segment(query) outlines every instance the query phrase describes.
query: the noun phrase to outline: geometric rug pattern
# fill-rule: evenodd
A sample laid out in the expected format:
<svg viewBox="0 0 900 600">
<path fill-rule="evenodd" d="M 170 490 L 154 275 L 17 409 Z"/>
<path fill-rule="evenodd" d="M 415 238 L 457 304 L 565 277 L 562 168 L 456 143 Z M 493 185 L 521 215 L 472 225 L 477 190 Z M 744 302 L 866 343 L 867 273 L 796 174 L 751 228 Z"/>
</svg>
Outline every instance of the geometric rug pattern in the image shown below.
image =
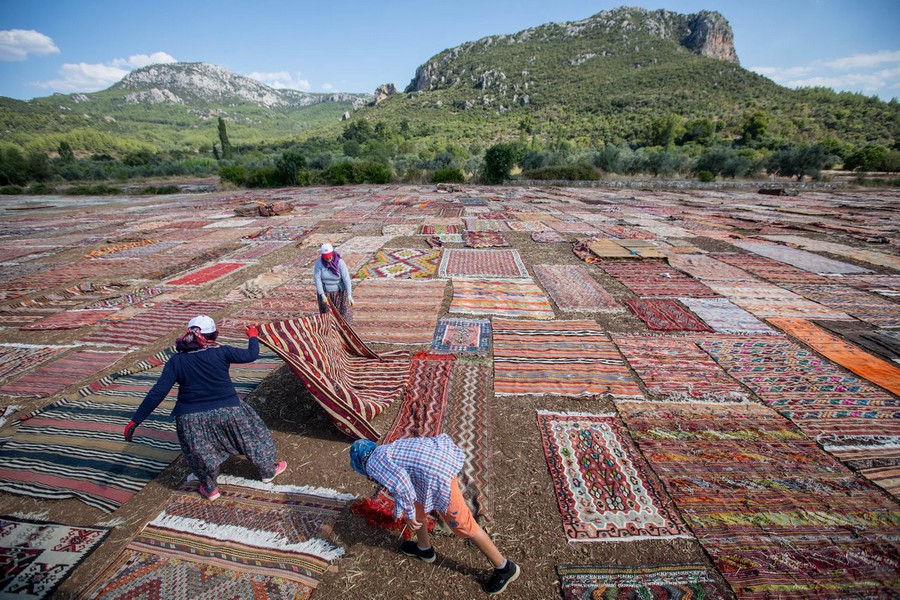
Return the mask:
<svg viewBox="0 0 900 600">
<path fill-rule="evenodd" d="M 716 297 L 720 295 L 703 283 L 662 262 L 654 261 L 617 261 L 605 260 L 597 264 L 601 269 L 627 287 L 639 297 L 643 298 L 662 297 Z"/>
<path fill-rule="evenodd" d="M 595 321 L 535 321 L 505 320 L 495 318 L 493 322 L 494 344 L 494 391 L 497 396 L 525 395 L 598 396 L 608 394 L 618 397 L 643 398 L 642 392 L 610 338 Z"/>
<path fill-rule="evenodd" d="M 655 599 L 660 598 L 701 598 L 711 600 L 723 600 L 729 597 L 728 593 L 711 573 L 707 566 L 700 564 L 646 565 L 635 567 L 620 565 L 558 565 L 557 570 L 564 600 L 583 600 L 613 598 Z"/>
<path fill-rule="evenodd" d="M 604 289 L 602 285 L 590 275 L 585 267 L 581 265 L 533 265 L 534 273 L 561 311 L 608 311 L 621 309 L 620 305 L 612 295 Z"/>
<path fill-rule="evenodd" d="M 649 329 L 659 331 L 701 331 L 710 332 L 714 331 L 672 298 L 658 298 L 656 299 L 629 299 L 624 302 L 645 324 Z"/>
<path fill-rule="evenodd" d="M 528 278 L 528 273 L 517 250 L 463 249 L 448 249 L 443 252 L 443 257 L 438 270 L 438 278 Z"/>
<path fill-rule="evenodd" d="M 431 351 L 459 354 L 485 355 L 490 351 L 492 337 L 492 328 L 490 320 L 484 319 L 473 319 L 443 318 L 438 320 L 431 346 Z"/>
<path fill-rule="evenodd" d="M 381 249 L 376 252 L 373 258 L 356 273 L 355 277 L 361 279 L 377 277 L 388 278 L 412 278 L 416 279 L 433 278 L 441 258 L 441 250 L 399 249 Z"/>
<path fill-rule="evenodd" d="M 537 418 L 545 455 L 556 495 L 567 540 L 571 542 L 614 541 L 691 537 L 674 507 L 615 414 L 559 413 L 538 411 Z"/>
<path fill-rule="evenodd" d="M 501 317 L 520 317 L 534 319 L 553 319 L 555 316 L 549 300 L 539 286 L 530 280 L 513 281 L 509 280 L 471 280 L 454 278 L 452 282 L 453 295 L 449 312 L 479 315 L 493 315 Z"/>
<path fill-rule="evenodd" d="M 0 395 L 13 396 L 48 397 L 71 385 L 78 383 L 107 368 L 123 357 L 125 353 L 120 351 L 112 352 L 106 352 L 87 349 L 75 351 L 49 363 L 39 367 L 14 381 L 0 387 Z"/>
<path fill-rule="evenodd" d="M 900 327 L 900 304 L 864 291 L 841 285 L 790 285 L 785 287 L 795 293 L 836 310 L 844 312 L 861 320 L 882 327 Z"/>
<path fill-rule="evenodd" d="M 897 573 L 900 568 L 900 511 L 898 503 L 832 458 L 792 424 L 767 407 L 755 404 L 671 404 L 620 402 L 616 406 L 644 457 L 665 485 L 680 513 L 737 597 L 761 600 L 775 598 L 895 598 L 900 591 Z"/>
</svg>

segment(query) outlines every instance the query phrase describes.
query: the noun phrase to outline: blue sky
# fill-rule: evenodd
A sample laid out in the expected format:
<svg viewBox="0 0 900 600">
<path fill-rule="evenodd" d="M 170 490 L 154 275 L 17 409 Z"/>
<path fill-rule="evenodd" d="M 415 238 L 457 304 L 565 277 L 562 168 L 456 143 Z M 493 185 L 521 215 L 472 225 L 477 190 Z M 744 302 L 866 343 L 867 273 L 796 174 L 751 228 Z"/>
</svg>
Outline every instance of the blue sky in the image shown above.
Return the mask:
<svg viewBox="0 0 900 600">
<path fill-rule="evenodd" d="M 0 0 L 0 96 L 25 99 L 57 93 L 88 92 L 107 88 L 135 68 L 156 62 L 209 62 L 270 85 L 314 92 L 372 92 L 381 83 L 393 83 L 402 90 L 413 77 L 417 67 L 439 51 L 489 35 L 511 33 L 550 22 L 578 20 L 623 4 L 583 0 L 455 0 L 449 3 L 424 0 L 257 0 L 251 1 L 161 0 Z M 730 21 L 741 65 L 789 87 L 819 85 L 888 98 L 900 96 L 900 0 L 747 0 L 691 1 L 628 2 L 627 5 L 689 13 L 715 9 Z"/>
</svg>

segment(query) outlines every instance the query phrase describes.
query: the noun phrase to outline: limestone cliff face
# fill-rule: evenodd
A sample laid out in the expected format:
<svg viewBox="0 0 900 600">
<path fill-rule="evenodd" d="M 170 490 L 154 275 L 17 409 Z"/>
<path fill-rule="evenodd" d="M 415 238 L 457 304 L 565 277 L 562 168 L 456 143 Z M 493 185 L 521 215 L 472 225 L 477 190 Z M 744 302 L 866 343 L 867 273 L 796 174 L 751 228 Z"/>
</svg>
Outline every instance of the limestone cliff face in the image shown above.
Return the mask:
<svg viewBox="0 0 900 600">
<path fill-rule="evenodd" d="M 733 33 L 730 24 L 722 15 L 716 12 L 703 11 L 694 15 L 689 25 L 690 32 L 681 42 L 683 46 L 700 55 L 740 64 L 734 46 Z"/>
</svg>

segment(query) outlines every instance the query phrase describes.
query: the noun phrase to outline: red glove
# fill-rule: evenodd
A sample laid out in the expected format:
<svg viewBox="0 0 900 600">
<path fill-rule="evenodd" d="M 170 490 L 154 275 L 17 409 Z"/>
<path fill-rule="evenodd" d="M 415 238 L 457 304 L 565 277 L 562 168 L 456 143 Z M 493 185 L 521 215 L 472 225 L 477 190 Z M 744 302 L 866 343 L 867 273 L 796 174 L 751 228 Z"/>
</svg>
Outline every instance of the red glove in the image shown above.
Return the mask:
<svg viewBox="0 0 900 600">
<path fill-rule="evenodd" d="M 259 331 L 257 327 L 252 325 L 247 327 L 246 333 L 248 337 L 249 338 L 253 338 L 258 337 Z"/>
<path fill-rule="evenodd" d="M 131 420 L 126 427 L 124 431 L 124 437 L 127 442 L 131 442 L 135 431 L 138 425 L 138 424 Z"/>
</svg>

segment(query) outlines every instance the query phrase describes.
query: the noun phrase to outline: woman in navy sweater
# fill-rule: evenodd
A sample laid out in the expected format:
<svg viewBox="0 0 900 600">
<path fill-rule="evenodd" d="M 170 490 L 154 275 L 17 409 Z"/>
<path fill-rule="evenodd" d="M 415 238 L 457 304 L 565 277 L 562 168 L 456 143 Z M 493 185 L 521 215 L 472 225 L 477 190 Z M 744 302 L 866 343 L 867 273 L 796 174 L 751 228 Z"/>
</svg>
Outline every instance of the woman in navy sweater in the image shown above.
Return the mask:
<svg viewBox="0 0 900 600">
<path fill-rule="evenodd" d="M 203 314 L 189 321 L 187 333 L 176 341 L 177 353 L 168 360 L 158 380 L 148 393 L 125 429 L 125 439 L 130 442 L 137 426 L 155 410 L 177 382 L 178 386 L 177 402 L 172 414 L 176 419 L 177 436 L 190 469 L 200 482 L 199 493 L 211 501 L 219 497 L 216 479 L 220 468 L 230 455 L 244 455 L 255 465 L 263 482 L 269 482 L 286 469 L 286 461 L 276 462 L 275 444 L 265 424 L 252 408 L 240 400 L 229 374 L 231 363 L 251 363 L 259 356 L 258 330 L 253 326 L 247 327 L 248 347 L 244 349 L 219 344 L 215 341 L 218 334 L 213 319 Z"/>
</svg>

